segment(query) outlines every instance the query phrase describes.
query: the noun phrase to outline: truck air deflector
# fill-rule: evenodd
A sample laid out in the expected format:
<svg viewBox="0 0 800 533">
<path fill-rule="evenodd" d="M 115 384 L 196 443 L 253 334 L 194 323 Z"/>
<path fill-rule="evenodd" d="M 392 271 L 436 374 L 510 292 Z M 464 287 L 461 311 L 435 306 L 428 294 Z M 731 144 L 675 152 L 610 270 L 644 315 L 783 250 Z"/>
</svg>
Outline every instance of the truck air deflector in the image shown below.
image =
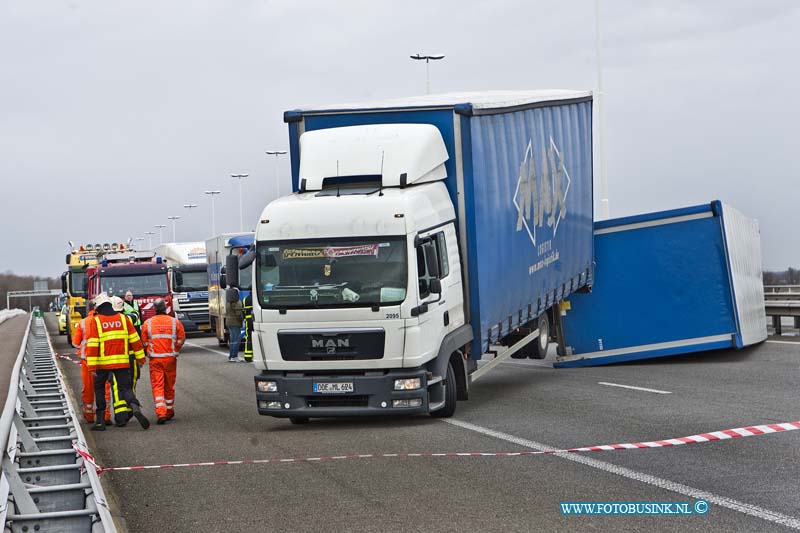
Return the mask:
<svg viewBox="0 0 800 533">
<path fill-rule="evenodd" d="M 401 175 L 405 174 L 407 185 L 440 180 L 447 176 L 444 164 L 449 158 L 441 133 L 436 127 L 428 124 L 383 124 L 344 127 L 305 132 L 300 138 L 300 179 L 306 181 L 305 190 L 322 190 L 326 179 L 350 176 L 382 176 L 382 186 L 387 187 L 401 186 Z"/>
</svg>

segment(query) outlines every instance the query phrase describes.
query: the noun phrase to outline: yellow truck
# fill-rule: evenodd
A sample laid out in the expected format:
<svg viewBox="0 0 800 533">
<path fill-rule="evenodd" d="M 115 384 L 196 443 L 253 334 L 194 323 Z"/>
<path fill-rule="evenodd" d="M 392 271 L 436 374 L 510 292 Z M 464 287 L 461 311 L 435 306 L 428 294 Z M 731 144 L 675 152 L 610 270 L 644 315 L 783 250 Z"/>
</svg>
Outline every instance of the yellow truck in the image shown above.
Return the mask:
<svg viewBox="0 0 800 533">
<path fill-rule="evenodd" d="M 70 240 L 69 244 L 71 250 L 66 256 L 67 269 L 61 276 L 62 291 L 65 295 L 65 304 L 67 308 L 66 319 L 66 333 L 71 346 L 72 335 L 77 325 L 86 314 L 87 278 L 87 268 L 98 263 L 97 256 L 100 251 L 125 251 L 129 247 L 123 243 L 88 243 L 75 246 Z"/>
</svg>

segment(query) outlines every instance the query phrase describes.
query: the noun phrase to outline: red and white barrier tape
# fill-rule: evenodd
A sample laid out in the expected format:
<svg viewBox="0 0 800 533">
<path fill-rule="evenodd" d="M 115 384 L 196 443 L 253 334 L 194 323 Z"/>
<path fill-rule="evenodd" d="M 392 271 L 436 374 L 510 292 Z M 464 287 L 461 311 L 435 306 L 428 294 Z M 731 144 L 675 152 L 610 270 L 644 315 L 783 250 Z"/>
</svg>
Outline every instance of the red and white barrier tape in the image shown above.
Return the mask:
<svg viewBox="0 0 800 533">
<path fill-rule="evenodd" d="M 81 361 L 80 360 L 76 360 L 69 356 L 58 353 L 53 354 L 58 358 L 68 361 L 74 364 L 80 365 Z"/>
<path fill-rule="evenodd" d="M 617 450 L 667 447 L 762 435 L 800 429 L 800 421 L 744 427 L 663 440 L 594 446 L 555 450 L 505 452 L 455 452 L 433 453 L 429 452 L 413 453 L 391 453 L 357 454 L 295 458 L 257 459 L 150 465 L 115 467 L 101 467 L 89 451 L 74 442 L 72 447 L 85 461 L 95 467 L 98 474 L 105 472 L 178 468 L 210 466 L 297 463 L 321 462 L 351 459 L 394 458 L 480 457 L 513 457 Z"/>
</svg>

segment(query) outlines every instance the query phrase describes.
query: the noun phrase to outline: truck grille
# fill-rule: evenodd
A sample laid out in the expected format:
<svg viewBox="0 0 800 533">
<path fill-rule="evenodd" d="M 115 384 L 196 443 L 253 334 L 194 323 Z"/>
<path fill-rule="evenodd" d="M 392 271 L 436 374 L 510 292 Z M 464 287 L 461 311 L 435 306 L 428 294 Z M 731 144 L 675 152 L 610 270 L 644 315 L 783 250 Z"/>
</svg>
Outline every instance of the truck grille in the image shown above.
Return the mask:
<svg viewBox="0 0 800 533">
<path fill-rule="evenodd" d="M 306 403 L 307 407 L 312 408 L 341 407 L 368 407 L 368 396 L 362 395 L 348 395 L 344 396 L 340 395 L 334 396 L 314 396 L 306 397 Z"/>
<path fill-rule="evenodd" d="M 385 332 L 381 329 L 368 330 L 332 332 L 303 332 L 283 331 L 278 333 L 278 341 L 282 358 L 287 361 L 337 361 L 382 359 L 384 355 L 385 339 Z"/>
</svg>

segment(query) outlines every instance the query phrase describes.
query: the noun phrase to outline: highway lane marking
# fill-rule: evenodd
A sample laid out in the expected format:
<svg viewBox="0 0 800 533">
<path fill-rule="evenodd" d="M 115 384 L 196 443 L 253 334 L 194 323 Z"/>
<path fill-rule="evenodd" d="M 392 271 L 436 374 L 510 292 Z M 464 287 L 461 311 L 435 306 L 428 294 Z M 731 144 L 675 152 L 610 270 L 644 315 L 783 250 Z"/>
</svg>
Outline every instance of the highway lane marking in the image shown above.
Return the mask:
<svg viewBox="0 0 800 533">
<path fill-rule="evenodd" d="M 582 455 L 567 453 L 555 453 L 554 456 L 581 464 L 629 479 L 641 482 L 695 499 L 703 499 L 722 507 L 794 529 L 800 530 L 800 519 L 761 507 L 722 496 L 700 489 L 695 488 L 679 483 Z M 558 448 L 455 419 L 442 419 L 441 421 L 457 427 L 502 440 L 528 448 L 541 451 L 558 449 Z"/>
<path fill-rule="evenodd" d="M 598 382 L 598 384 L 607 386 L 616 387 L 647 392 L 655 393 L 660 394 L 672 394 L 672 392 L 668 391 L 633 386 L 614 383 L 606 382 Z"/>
<path fill-rule="evenodd" d="M 768 343 L 783 344 L 800 346 L 800 341 L 788 341 L 770 340 L 764 341 Z"/>
<path fill-rule="evenodd" d="M 228 355 L 228 352 L 220 350 L 216 350 L 212 348 L 194 343 L 190 342 L 186 342 L 185 344 L 188 345 L 208 351 L 219 355 Z"/>
</svg>

